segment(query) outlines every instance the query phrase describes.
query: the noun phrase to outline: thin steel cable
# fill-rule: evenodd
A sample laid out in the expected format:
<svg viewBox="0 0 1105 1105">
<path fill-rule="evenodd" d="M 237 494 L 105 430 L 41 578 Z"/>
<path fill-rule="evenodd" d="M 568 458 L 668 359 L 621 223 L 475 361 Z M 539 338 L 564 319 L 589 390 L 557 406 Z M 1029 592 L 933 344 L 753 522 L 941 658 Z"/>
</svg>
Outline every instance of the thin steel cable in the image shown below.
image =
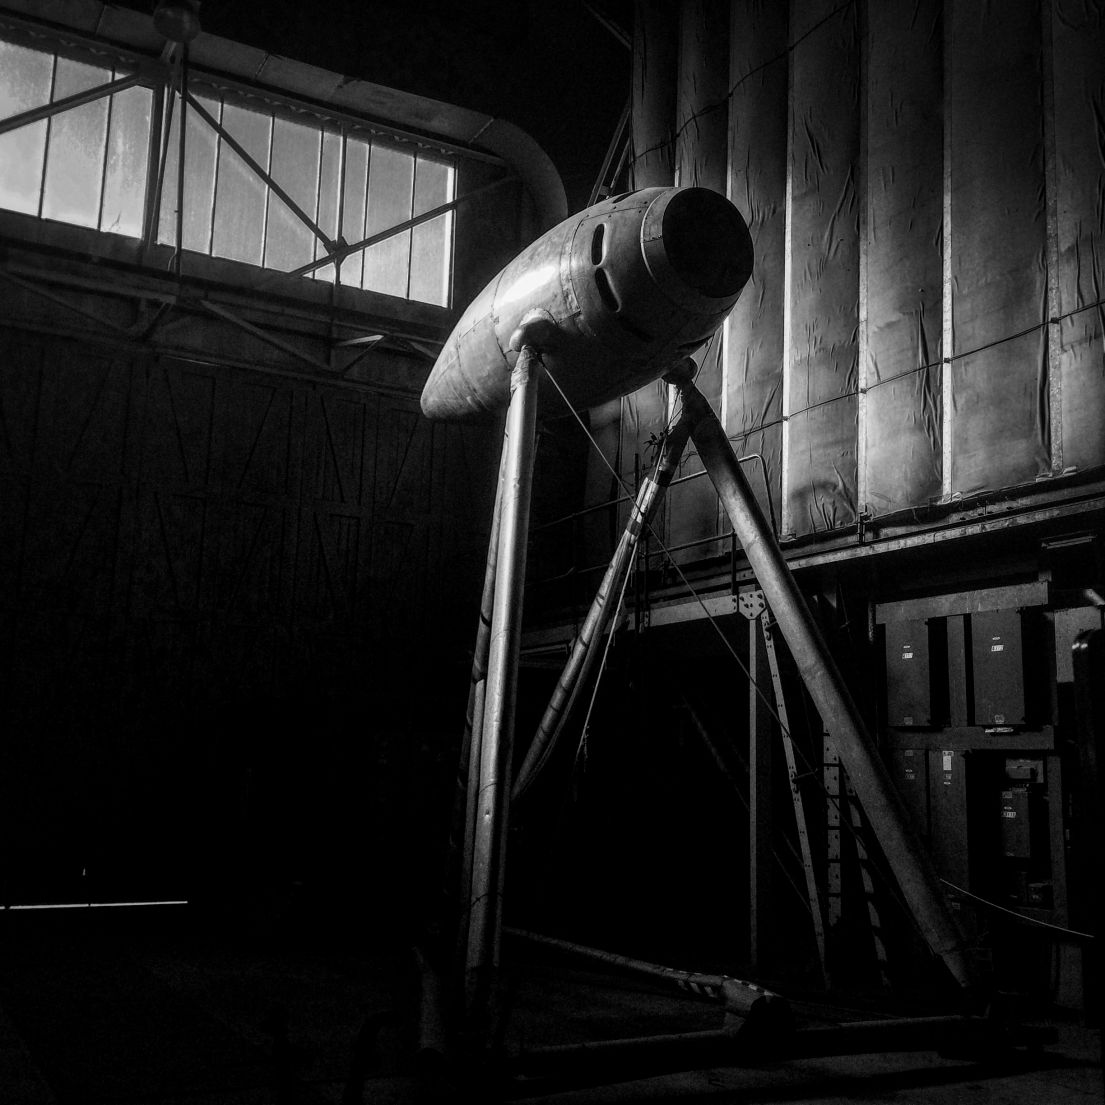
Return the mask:
<svg viewBox="0 0 1105 1105">
<path fill-rule="evenodd" d="M 781 718 L 774 704 L 753 676 L 712 614 L 679 565 L 672 558 L 665 544 L 650 522 L 647 528 L 693 598 L 697 601 L 709 623 L 730 655 L 744 674 L 784 734 L 790 739 L 796 755 L 826 802 L 835 809 L 840 816 L 841 825 L 854 841 L 866 844 L 845 813 L 838 799 L 829 793 L 821 776 Z M 910 925 L 927 946 L 928 941 L 894 880 L 881 869 L 881 865 L 871 860 L 871 869 L 878 877 L 885 891 L 899 906 Z M 552 372 L 545 366 L 546 375 L 612 475 L 625 494 L 629 494 L 628 487 L 606 457 L 580 415 L 571 404 Z"/>
<path fill-rule="evenodd" d="M 1046 922 L 1021 914 L 989 899 L 977 895 L 942 877 L 940 881 L 956 893 L 981 904 L 993 910 L 1009 915 L 1019 922 L 1031 927 L 1035 927 L 1051 931 L 1082 941 L 1094 941 L 1097 937 L 1093 934 L 1087 933 Z"/>
<path fill-rule="evenodd" d="M 720 634 L 724 643 L 737 663 L 745 673 L 783 732 L 790 736 L 789 730 L 782 722 L 773 704 L 748 671 L 701 599 L 680 569 L 675 565 L 686 586 L 700 603 L 713 628 Z M 628 487 L 610 463 L 576 410 L 572 407 L 553 375 L 545 364 L 545 372 L 589 440 L 621 488 L 629 501 L 635 501 Z M 606 662 L 606 656 L 614 636 L 612 628 L 607 638 L 600 669 L 592 695 L 576 756 L 577 760 L 586 738 L 587 727 L 596 698 L 599 680 Z M 789 884 L 794 888 L 806 910 L 812 915 L 812 907 L 805 895 L 788 873 L 787 863 L 776 847 L 772 845 L 771 850 Z M 669 552 L 650 522 L 646 522 L 648 528 L 663 551 L 671 560 Z M 673 411 L 669 413 L 664 433 L 670 432 L 675 423 L 676 417 Z M 627 571 L 619 598 L 619 611 L 621 607 L 629 577 Z M 661 452 L 658 448 L 654 472 L 658 470 Z M 748 809 L 742 798 L 743 808 Z"/>
<path fill-rule="evenodd" d="M 577 765 L 581 758 L 585 765 L 587 754 L 586 750 L 590 721 L 597 698 L 598 691 L 606 668 L 609 652 L 614 638 L 617 619 L 622 609 L 628 581 L 631 573 L 627 570 L 624 575 L 618 597 L 618 601 L 607 634 L 587 709 L 575 758 Z"/>
<path fill-rule="evenodd" d="M 790 736 L 790 731 L 783 723 L 774 705 L 743 662 L 730 641 L 680 567 L 672 558 L 666 545 L 652 524 L 648 521 L 647 527 L 660 549 L 675 569 L 684 585 L 701 607 L 710 624 L 735 662 L 748 679 L 784 733 Z M 630 494 L 628 486 L 608 460 L 578 412 L 571 405 L 556 379 L 546 366 L 546 375 L 570 410 L 592 445 L 626 496 Z M 665 431 L 673 424 L 669 421 Z"/>
</svg>

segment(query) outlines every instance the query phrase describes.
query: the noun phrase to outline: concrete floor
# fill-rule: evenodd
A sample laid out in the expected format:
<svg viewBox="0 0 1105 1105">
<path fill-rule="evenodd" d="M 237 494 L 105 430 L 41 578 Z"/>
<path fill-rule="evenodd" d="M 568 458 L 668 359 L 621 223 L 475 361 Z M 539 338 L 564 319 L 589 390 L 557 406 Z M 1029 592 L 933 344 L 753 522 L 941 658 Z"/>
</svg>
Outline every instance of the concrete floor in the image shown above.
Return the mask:
<svg viewBox="0 0 1105 1105">
<path fill-rule="evenodd" d="M 192 918 L 182 910 L 171 916 L 120 916 L 118 911 L 5 915 L 0 965 L 0 1103 L 15 1105 L 341 1105 L 466 1100 L 443 1078 L 411 1073 L 417 987 L 413 961 L 393 933 L 365 933 L 365 938 L 239 917 Z M 563 1103 L 712 1101 L 1009 1105 L 1078 1105 L 1103 1101 L 1099 1033 L 1055 1012 L 1042 1018 L 1057 1028 L 1059 1043 L 1035 1051 L 1021 1050 L 989 1064 L 943 1059 L 928 1053 L 877 1054 L 703 1070 L 558 1092 L 532 1087 L 527 1100 Z M 513 1047 L 719 1028 L 719 1009 L 629 979 L 582 970 L 511 947 L 509 956 L 513 1001 L 507 1045 Z M 851 1019 L 839 1010 L 798 1004 L 795 1011 L 810 1024 Z M 364 1093 L 346 1093 L 353 1071 L 364 1074 Z"/>
</svg>

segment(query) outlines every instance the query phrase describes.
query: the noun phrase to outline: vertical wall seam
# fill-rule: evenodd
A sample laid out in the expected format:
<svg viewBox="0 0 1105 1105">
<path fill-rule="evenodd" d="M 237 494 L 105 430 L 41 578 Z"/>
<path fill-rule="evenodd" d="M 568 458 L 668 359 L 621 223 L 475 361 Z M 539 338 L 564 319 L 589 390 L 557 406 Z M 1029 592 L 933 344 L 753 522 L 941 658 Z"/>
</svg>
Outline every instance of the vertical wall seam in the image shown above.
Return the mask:
<svg viewBox="0 0 1105 1105">
<path fill-rule="evenodd" d="M 943 279 L 942 288 L 941 401 L 941 445 L 942 449 L 941 480 L 942 501 L 947 501 L 953 497 L 952 471 L 953 420 L 952 357 L 953 350 L 952 197 L 952 138 L 953 116 L 952 108 L 953 74 L 952 49 L 954 13 L 954 0 L 945 0 L 943 11 L 942 43 L 943 47 L 943 152 L 942 251 Z"/>
<path fill-rule="evenodd" d="M 1047 320 L 1048 424 L 1050 455 L 1050 475 L 1060 475 L 1063 469 L 1062 386 L 1060 348 L 1061 340 L 1059 278 L 1058 213 L 1058 187 L 1056 142 L 1052 10 L 1052 0 L 1044 0 L 1041 4 L 1042 34 L 1043 127 L 1046 220 L 1046 252 Z"/>
<path fill-rule="evenodd" d="M 781 509 L 780 535 L 786 538 L 792 531 L 789 497 L 789 444 L 790 371 L 792 354 L 791 324 L 793 287 L 792 236 L 793 228 L 794 86 L 795 51 L 788 53 L 787 98 L 786 171 L 784 222 L 783 325 L 782 360 L 782 412 L 780 481 Z M 794 27 L 796 0 L 790 0 L 788 11 L 788 27 Z"/>
<path fill-rule="evenodd" d="M 720 401 L 720 419 L 722 428 L 728 439 L 729 433 L 728 422 L 731 332 L 733 313 L 731 310 L 723 322 L 721 330 Z M 729 95 L 727 104 L 725 185 L 725 197 L 734 203 L 734 150 L 736 121 L 735 100 Z M 736 40 L 738 4 L 731 4 L 730 9 L 728 53 L 728 88 L 733 89 L 737 81 L 734 44 Z M 727 526 L 727 519 L 719 496 L 715 508 L 715 533 L 722 539 L 731 532 L 731 526 Z M 752 211 L 748 218 L 752 221 Z"/>
<path fill-rule="evenodd" d="M 732 310 L 724 320 L 722 330 L 720 420 L 727 437 L 729 433 L 728 415 L 729 399 L 728 395 L 730 376 L 729 353 L 731 345 Z M 735 170 L 734 148 L 736 138 L 737 114 L 735 110 L 735 100 L 731 94 L 727 101 L 725 197 L 735 204 L 734 174 Z M 737 40 L 738 18 L 738 4 L 730 4 L 730 17 L 728 55 L 729 65 L 728 88 L 735 89 L 738 79 L 735 44 Z M 721 534 L 722 512 L 719 499 L 718 509 L 719 531 Z M 753 216 L 750 209 L 748 215 L 750 222 Z M 751 288 L 746 288 L 747 294 L 751 294 Z"/>
<path fill-rule="evenodd" d="M 856 508 L 857 520 L 867 511 L 867 413 L 868 341 L 868 276 L 869 172 L 868 111 L 869 55 L 867 2 L 861 2 L 857 8 L 859 19 L 859 142 L 857 180 L 857 199 L 859 254 L 858 322 L 857 343 L 857 445 Z"/>
</svg>

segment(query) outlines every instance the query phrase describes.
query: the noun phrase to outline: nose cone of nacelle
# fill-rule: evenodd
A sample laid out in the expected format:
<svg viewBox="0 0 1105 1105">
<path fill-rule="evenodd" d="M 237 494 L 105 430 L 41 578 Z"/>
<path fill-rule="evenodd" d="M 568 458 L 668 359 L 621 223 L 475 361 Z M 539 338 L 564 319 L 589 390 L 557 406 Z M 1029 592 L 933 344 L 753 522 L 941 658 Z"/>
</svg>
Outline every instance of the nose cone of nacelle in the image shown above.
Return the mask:
<svg viewBox="0 0 1105 1105">
<path fill-rule="evenodd" d="M 734 205 L 718 193 L 703 187 L 664 190 L 649 206 L 642 222 L 641 245 L 647 267 L 660 289 L 678 304 L 696 310 L 709 310 L 722 301 L 734 301 L 751 275 L 754 252 L 748 228 Z"/>
</svg>

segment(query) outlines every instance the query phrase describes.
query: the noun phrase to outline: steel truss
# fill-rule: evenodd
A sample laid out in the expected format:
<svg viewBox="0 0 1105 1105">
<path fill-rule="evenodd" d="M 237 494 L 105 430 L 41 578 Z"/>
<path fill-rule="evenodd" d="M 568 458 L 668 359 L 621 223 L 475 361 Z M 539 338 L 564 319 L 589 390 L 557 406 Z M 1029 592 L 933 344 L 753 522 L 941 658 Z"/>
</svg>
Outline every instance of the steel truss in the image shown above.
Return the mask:
<svg viewBox="0 0 1105 1105">
<path fill-rule="evenodd" d="M 427 222 L 459 210 L 476 198 L 519 181 L 510 173 L 350 244 L 339 234 L 334 240 L 205 108 L 190 88 L 188 46 L 168 43 L 157 59 L 112 48 L 109 63 L 133 72 L 0 121 L 0 136 L 142 85 L 153 92 L 141 239 L 125 252 L 147 273 L 140 280 L 125 272 L 83 284 L 49 262 L 37 262 L 32 244 L 21 242 L 0 261 L 0 280 L 90 323 L 106 337 L 156 346 L 156 332 L 176 311 L 187 310 L 209 314 L 294 359 L 302 368 L 334 378 L 347 376 L 381 342 L 419 357 L 436 357 L 445 325 L 388 317 L 373 301 L 385 298 L 354 288 L 372 304 L 366 312 L 335 306 L 342 296 L 341 262 Z M 322 256 L 292 271 L 260 270 L 224 295 L 198 274 L 190 275 L 184 269 L 183 228 L 185 150 L 188 113 L 194 113 L 291 212 L 324 247 Z M 290 280 L 301 279 L 328 265 L 335 265 L 334 284 L 327 284 L 329 303 L 314 310 L 308 306 L 319 294 L 306 294 L 300 309 L 325 324 L 324 357 L 300 346 L 282 325 L 251 320 L 238 292 L 288 296 Z M 180 110 L 175 244 L 167 247 L 157 240 L 173 116 Z M 89 304 L 88 291 L 133 297 L 139 304 L 156 303 L 152 320 L 140 306 L 135 324 L 122 327 Z M 65 47 L 48 33 L 13 19 L 1 28 L 39 49 Z M 51 227 L 61 239 L 89 240 L 83 228 Z M 224 258 L 202 257 L 205 269 L 226 271 Z M 411 300 L 404 314 L 441 314 L 441 308 L 423 310 Z M 166 286 L 164 256 L 170 249 L 173 286 Z M 17 240 L 20 232 L 4 233 L 7 218 L 0 212 L 0 234 Z M 28 264 L 15 259 L 25 248 Z M 28 216 L 12 216 L 14 227 Z"/>
<path fill-rule="evenodd" d="M 774 1058 L 963 1046 L 981 1049 L 1051 1039 L 1046 1032 L 1012 1029 L 993 1018 L 970 1015 L 855 1023 L 830 1029 L 795 1029 L 786 1000 L 744 980 L 680 971 L 511 929 L 508 934 L 665 982 L 723 1005 L 726 1016 L 722 1030 L 567 1046 L 531 1048 L 518 1055 L 504 1054 L 499 972 L 522 592 L 535 440 L 535 390 L 543 365 L 525 324 L 510 343 L 520 353 L 514 369 L 476 645 L 454 815 L 452 858 L 456 925 L 452 969 L 436 970 L 423 958 L 422 1052 L 455 1057 L 464 1069 L 492 1070 L 500 1094 L 524 1093 L 541 1080 L 596 1082 L 724 1063 L 734 1065 Z M 641 488 L 620 541 L 514 785 L 512 798 L 521 800 L 550 754 L 574 699 L 617 615 L 618 599 L 639 536 L 655 513 L 687 442 L 694 443 L 760 583 L 764 602 L 746 613 L 752 623 L 773 615 L 774 626 L 762 625 L 779 706 L 782 702 L 771 636 L 780 633 L 849 773 L 849 797 L 857 796 L 929 947 L 942 959 L 971 1011 L 980 998 L 975 974 L 931 864 L 910 824 L 764 516 L 716 417 L 685 371 L 665 378 L 679 393 L 682 411 L 664 442 L 656 472 Z M 452 990 L 459 1019 L 451 1038 L 443 996 Z M 821 917 L 816 887 L 810 887 L 812 912 Z M 787 755 L 792 783 L 797 770 L 792 755 Z"/>
</svg>

